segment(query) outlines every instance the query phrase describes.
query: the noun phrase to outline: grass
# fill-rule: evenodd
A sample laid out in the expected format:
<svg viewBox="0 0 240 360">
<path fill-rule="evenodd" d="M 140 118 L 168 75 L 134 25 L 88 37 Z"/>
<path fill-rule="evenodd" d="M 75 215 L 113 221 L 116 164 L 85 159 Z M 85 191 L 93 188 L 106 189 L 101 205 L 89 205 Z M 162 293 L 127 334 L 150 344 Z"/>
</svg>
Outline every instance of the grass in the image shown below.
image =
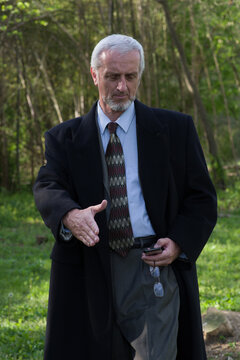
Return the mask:
<svg viewBox="0 0 240 360">
<path fill-rule="evenodd" d="M 23 360 L 43 360 L 43 351 L 46 321 L 50 266 L 49 257 L 53 242 L 53 238 L 50 232 L 44 225 L 34 205 L 31 193 L 11 194 L 0 192 L 0 306 L 0 359 Z M 210 239 L 198 261 L 198 265 L 201 305 L 203 313 L 210 305 L 222 309 L 240 311 L 240 264 L 239 260 L 240 246 L 240 182 L 233 187 L 219 194 L 219 209 L 220 217 L 217 225 Z M 44 235 L 48 240 L 45 244 L 38 245 L 36 241 L 36 235 Z"/>
<path fill-rule="evenodd" d="M 1 256 L 0 261 L 0 290 L 0 360 L 11 359 L 17 360 L 25 359 L 38 360 L 43 359 L 43 350 L 48 294 L 50 263 L 49 256 L 53 242 L 52 237 L 48 229 L 44 226 L 36 210 L 30 193 L 25 193 L 12 195 L 0 193 L 0 252 Z M 36 240 L 37 235 L 45 235 L 49 241 L 41 245 L 37 245 Z"/>
<path fill-rule="evenodd" d="M 209 241 L 205 247 L 197 263 L 199 279 L 200 296 L 202 311 L 203 313 L 208 307 L 213 306 L 219 309 L 226 310 L 240 311 L 240 264 L 239 260 L 240 248 L 240 215 L 235 215 L 225 218 L 219 218 L 218 223 Z"/>
<path fill-rule="evenodd" d="M 239 262 L 240 247 L 240 182 L 237 182 L 234 186 L 218 193 L 218 208 L 219 216 L 217 224 L 197 263 L 201 305 L 202 312 L 206 311 L 208 307 L 215 307 L 222 310 L 240 311 L 240 260 Z"/>
</svg>

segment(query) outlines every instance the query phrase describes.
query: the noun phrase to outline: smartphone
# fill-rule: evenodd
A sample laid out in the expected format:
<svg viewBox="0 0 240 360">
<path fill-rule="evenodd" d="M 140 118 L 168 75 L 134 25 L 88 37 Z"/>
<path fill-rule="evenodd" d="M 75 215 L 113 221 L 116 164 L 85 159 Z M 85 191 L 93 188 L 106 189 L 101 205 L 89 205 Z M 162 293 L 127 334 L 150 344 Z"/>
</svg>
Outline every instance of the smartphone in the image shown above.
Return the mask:
<svg viewBox="0 0 240 360">
<path fill-rule="evenodd" d="M 143 252 L 147 255 L 154 255 L 158 253 L 162 253 L 163 249 L 162 247 L 155 247 L 157 248 L 152 248 L 144 249 Z"/>
</svg>

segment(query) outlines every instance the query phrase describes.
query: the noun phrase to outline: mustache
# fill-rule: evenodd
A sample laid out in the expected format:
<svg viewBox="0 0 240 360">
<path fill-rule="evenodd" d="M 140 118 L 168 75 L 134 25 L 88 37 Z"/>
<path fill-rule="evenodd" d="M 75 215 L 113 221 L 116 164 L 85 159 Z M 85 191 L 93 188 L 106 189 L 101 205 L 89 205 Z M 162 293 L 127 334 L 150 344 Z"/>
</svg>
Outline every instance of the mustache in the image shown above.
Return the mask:
<svg viewBox="0 0 240 360">
<path fill-rule="evenodd" d="M 128 94 L 130 93 L 126 92 L 117 91 L 113 93 L 112 96 L 117 95 L 130 95 Z"/>
</svg>

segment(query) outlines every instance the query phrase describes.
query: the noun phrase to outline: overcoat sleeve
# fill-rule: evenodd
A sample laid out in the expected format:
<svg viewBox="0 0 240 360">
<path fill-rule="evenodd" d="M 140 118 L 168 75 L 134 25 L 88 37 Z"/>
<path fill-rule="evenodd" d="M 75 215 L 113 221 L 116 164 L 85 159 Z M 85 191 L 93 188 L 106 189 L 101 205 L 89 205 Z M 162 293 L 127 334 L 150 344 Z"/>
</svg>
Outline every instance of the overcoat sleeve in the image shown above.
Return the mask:
<svg viewBox="0 0 240 360">
<path fill-rule="evenodd" d="M 178 166 L 179 178 L 182 178 L 183 196 L 180 198 L 178 212 L 169 230 L 168 236 L 179 244 L 182 250 L 187 256 L 190 262 L 195 262 L 208 239 L 216 223 L 217 215 L 217 201 L 215 189 L 210 178 L 204 156 L 195 127 L 192 118 L 188 116 L 187 127 L 187 131 L 185 137 L 184 159 L 180 160 L 176 155 L 175 161 L 179 162 Z M 181 167 L 181 160 L 184 165 Z M 176 179 L 177 174 L 174 175 Z M 182 156 L 184 154 L 180 152 Z"/>
<path fill-rule="evenodd" d="M 74 200 L 73 188 L 71 185 L 71 180 L 68 169 L 68 164 L 66 152 L 64 149 L 64 140 L 60 136 L 56 136 L 54 132 L 48 131 L 45 135 L 45 152 L 46 164 L 41 167 L 33 189 L 36 205 L 45 223 L 51 230 L 56 240 L 59 240 L 59 230 L 62 217 L 70 210 L 76 208 L 81 209 L 80 205 Z"/>
</svg>

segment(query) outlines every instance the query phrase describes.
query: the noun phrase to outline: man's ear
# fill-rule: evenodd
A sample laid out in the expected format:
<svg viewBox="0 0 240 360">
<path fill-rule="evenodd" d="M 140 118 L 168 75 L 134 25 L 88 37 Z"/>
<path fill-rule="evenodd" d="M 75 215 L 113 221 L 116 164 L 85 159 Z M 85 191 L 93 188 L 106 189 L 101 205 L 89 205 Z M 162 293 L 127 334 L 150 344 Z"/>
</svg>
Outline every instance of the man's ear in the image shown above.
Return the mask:
<svg viewBox="0 0 240 360">
<path fill-rule="evenodd" d="M 91 67 L 90 70 L 95 87 L 96 86 L 98 85 L 97 73 L 95 69 Z"/>
</svg>

